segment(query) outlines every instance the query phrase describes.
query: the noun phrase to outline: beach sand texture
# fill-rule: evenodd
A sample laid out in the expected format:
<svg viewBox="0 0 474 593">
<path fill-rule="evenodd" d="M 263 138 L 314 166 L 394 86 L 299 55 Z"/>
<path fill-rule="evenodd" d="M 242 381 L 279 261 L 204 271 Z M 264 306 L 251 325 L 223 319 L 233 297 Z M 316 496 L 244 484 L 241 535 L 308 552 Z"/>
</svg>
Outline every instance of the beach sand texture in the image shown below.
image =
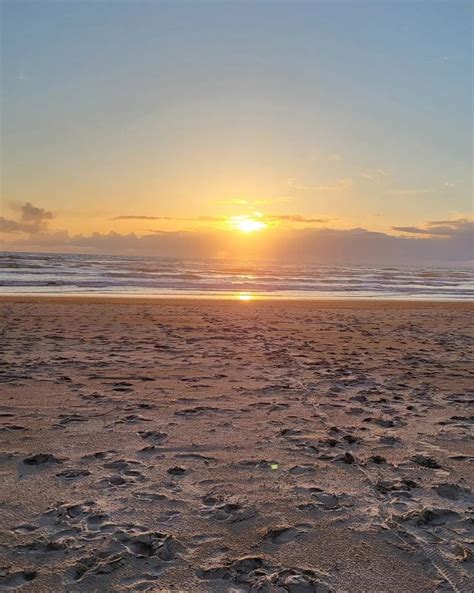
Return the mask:
<svg viewBox="0 0 474 593">
<path fill-rule="evenodd" d="M 443 303 L 269 302 L 11 298 L 0 301 L 4 321 L 0 373 L 0 487 L 1 491 L 0 590 L 28 592 L 127 591 L 312 593 L 343 592 L 465 592 L 474 590 L 473 571 L 473 359 L 472 305 Z"/>
</svg>

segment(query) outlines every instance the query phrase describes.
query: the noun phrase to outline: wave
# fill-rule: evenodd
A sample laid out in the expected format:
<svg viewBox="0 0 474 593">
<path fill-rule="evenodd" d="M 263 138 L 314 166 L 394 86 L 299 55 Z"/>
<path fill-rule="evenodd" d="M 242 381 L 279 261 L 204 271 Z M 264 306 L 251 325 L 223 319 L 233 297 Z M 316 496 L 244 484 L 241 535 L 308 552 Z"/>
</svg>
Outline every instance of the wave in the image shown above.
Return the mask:
<svg viewBox="0 0 474 593">
<path fill-rule="evenodd" d="M 214 260 L 184 260 L 176 258 L 50 254 L 0 254 L 0 291 L 4 293 L 27 294 L 43 293 L 54 294 L 77 294 L 218 295 L 248 292 L 260 295 L 306 297 L 410 298 L 470 300 L 474 297 L 474 271 L 466 268 L 366 266 L 343 266 L 308 264 L 245 263 L 232 263 Z"/>
</svg>

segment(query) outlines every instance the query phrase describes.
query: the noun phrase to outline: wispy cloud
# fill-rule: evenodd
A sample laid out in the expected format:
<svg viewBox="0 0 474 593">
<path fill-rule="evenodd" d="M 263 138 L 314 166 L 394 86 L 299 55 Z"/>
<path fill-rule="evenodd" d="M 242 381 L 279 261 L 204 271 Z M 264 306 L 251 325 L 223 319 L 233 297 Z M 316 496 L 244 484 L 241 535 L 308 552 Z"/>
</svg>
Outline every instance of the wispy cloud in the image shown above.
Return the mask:
<svg viewBox="0 0 474 593">
<path fill-rule="evenodd" d="M 399 232 L 410 234 L 435 236 L 450 237 L 460 233 L 464 233 L 469 234 L 474 233 L 474 222 L 467 218 L 459 218 L 461 219 L 452 220 L 430 221 L 426 223 L 424 227 L 412 226 L 393 226 L 392 229 Z"/>
<path fill-rule="evenodd" d="M 120 215 L 110 219 L 111 221 L 130 220 L 159 221 L 174 221 L 197 222 L 211 222 L 220 223 L 229 221 L 229 216 L 209 216 L 187 217 L 155 216 L 141 215 Z M 283 222 L 306 223 L 310 224 L 319 223 L 325 223 L 329 220 L 325 218 L 319 218 L 307 217 L 297 214 L 273 214 L 249 213 L 248 217 L 258 216 L 259 220 L 266 222 Z"/>
<path fill-rule="evenodd" d="M 124 220 L 174 220 L 173 217 L 162 217 L 143 215 L 120 215 L 109 219 L 113 221 Z"/>
<path fill-rule="evenodd" d="M 236 205 L 259 206 L 269 204 L 271 200 L 253 200 L 234 198 L 236 199 L 217 200 L 213 200 L 213 203 L 217 204 L 232 205 Z"/>
<path fill-rule="evenodd" d="M 309 185 L 298 182 L 295 178 L 290 178 L 288 181 L 288 185 L 293 189 L 306 192 L 332 192 L 344 190 L 351 188 L 353 185 L 353 181 L 350 179 L 341 179 L 329 184 L 313 185 Z"/>
<path fill-rule="evenodd" d="M 343 155 L 337 152 L 330 152 L 324 153 L 318 150 L 315 150 L 308 153 L 306 157 L 302 161 L 309 164 L 320 163 L 337 163 L 343 161 Z"/>
<path fill-rule="evenodd" d="M 404 233 L 415 234 L 429 234 L 427 230 L 414 226 L 391 226 L 392 230 Z"/>
<path fill-rule="evenodd" d="M 405 196 L 409 197 L 412 196 L 423 195 L 432 192 L 432 190 L 427 188 L 406 188 L 404 189 L 398 189 L 390 190 L 386 192 L 392 195 Z"/>
<path fill-rule="evenodd" d="M 301 215 L 295 214 L 285 214 L 283 215 L 263 215 L 262 218 L 266 221 L 286 221 L 298 223 L 326 223 L 330 219 L 321 218 L 317 218 L 305 217 Z"/>
<path fill-rule="evenodd" d="M 383 179 L 389 176 L 389 173 L 382 169 L 368 169 L 361 172 L 360 175 L 363 178 L 370 181 L 377 181 L 381 179 Z"/>
<path fill-rule="evenodd" d="M 110 219 L 111 221 L 128 220 L 144 220 L 179 221 L 198 221 L 217 222 L 221 221 L 225 219 L 224 217 L 210 216 L 188 217 L 157 216 L 139 215 L 120 215 Z"/>
</svg>

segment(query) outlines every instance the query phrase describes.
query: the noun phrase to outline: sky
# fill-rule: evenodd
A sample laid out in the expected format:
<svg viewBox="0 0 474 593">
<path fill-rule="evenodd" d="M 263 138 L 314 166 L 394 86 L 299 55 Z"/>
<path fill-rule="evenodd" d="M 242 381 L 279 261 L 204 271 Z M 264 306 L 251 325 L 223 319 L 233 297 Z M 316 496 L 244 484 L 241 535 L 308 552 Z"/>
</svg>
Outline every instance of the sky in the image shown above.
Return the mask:
<svg viewBox="0 0 474 593">
<path fill-rule="evenodd" d="M 357 253 L 360 260 L 373 258 L 378 248 L 394 261 L 438 260 L 465 261 L 472 259 L 472 2 L 454 0 L 250 1 L 122 0 L 92 1 L 2 0 L 2 128 L 0 237 L 6 250 L 136 253 L 216 257 L 271 257 L 329 261 Z"/>
</svg>

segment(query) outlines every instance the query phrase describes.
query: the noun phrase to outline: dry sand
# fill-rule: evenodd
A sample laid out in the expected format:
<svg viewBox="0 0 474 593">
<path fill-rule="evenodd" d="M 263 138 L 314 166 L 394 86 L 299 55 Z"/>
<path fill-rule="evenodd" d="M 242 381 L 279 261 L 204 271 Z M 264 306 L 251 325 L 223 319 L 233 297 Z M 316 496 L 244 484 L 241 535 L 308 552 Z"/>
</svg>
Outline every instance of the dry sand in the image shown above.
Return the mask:
<svg viewBox="0 0 474 593">
<path fill-rule="evenodd" d="M 473 439 L 472 305 L 421 303 L 160 301 L 140 300 L 3 298 L 0 303 L 4 320 L 0 374 L 0 484 L 1 492 L 0 589 L 30 592 L 123 591 L 325 593 L 472 591 Z"/>
</svg>

